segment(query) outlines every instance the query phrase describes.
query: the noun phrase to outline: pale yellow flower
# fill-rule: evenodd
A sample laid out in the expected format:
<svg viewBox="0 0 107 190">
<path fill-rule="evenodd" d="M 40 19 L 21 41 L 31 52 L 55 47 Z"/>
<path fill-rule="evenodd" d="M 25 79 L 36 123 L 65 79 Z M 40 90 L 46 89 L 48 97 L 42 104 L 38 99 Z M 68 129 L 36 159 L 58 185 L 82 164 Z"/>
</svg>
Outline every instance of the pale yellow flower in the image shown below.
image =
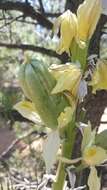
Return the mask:
<svg viewBox="0 0 107 190">
<path fill-rule="evenodd" d="M 98 62 L 95 70 L 92 77 L 92 81 L 88 84 L 92 86 L 93 90 L 92 89 L 93 93 L 96 93 L 96 90 L 103 90 L 103 89 L 107 90 L 107 65 L 106 61 L 103 61 L 99 60 Z"/>
<path fill-rule="evenodd" d="M 101 9 L 101 0 L 85 0 L 79 7 L 77 11 L 78 27 L 78 33 L 77 40 L 78 42 L 82 42 L 82 43 L 85 42 L 90 39 L 94 32 L 98 21 L 100 17 L 102 7 Z M 81 45 L 81 43 L 79 44 Z"/>
<path fill-rule="evenodd" d="M 14 106 L 13 108 L 17 110 L 22 116 L 34 122 L 34 123 L 38 123 L 38 126 L 41 122 L 42 123 L 40 118 L 38 114 L 37 113 L 35 106 L 32 102 L 24 100 L 20 102 L 15 105 Z"/>
<path fill-rule="evenodd" d="M 75 98 L 76 97 L 77 97 L 79 87 L 82 75 L 81 69 L 76 65 L 70 64 L 72 65 L 68 65 L 68 70 L 66 65 L 65 72 L 63 69 L 63 72 L 59 74 L 58 80 L 56 85 L 52 91 L 52 94 L 61 93 L 59 92 L 68 91 L 72 94 L 70 95 Z"/>
<path fill-rule="evenodd" d="M 68 122 L 69 124 L 72 119 L 72 116 L 74 112 L 75 108 L 76 107 L 66 107 L 63 112 L 62 111 L 58 118 L 58 127 L 61 128 L 67 126 Z"/>
<path fill-rule="evenodd" d="M 91 126 L 89 122 L 87 127 L 84 127 L 83 133 L 82 146 L 81 145 L 82 158 L 86 165 L 87 164 L 89 166 L 94 166 L 98 165 L 102 163 L 107 159 L 107 155 L 106 150 L 99 146 L 95 145 L 96 130 L 91 130 Z"/>
<path fill-rule="evenodd" d="M 84 151 L 83 152 L 83 159 L 86 164 L 90 166 L 93 166 L 98 165 L 102 163 L 107 159 L 107 155 L 105 150 L 102 148 L 98 146 L 94 145 L 90 147 L 86 147 Z"/>
<path fill-rule="evenodd" d="M 51 72 L 51 73 L 57 81 L 65 71 L 66 73 L 70 68 L 71 70 L 71 63 L 67 63 L 65 64 L 52 64 L 49 68 L 49 72 Z"/>
<path fill-rule="evenodd" d="M 58 29 L 56 28 L 60 27 L 60 40 L 58 50 L 57 50 L 59 54 L 64 53 L 62 52 L 67 52 L 69 55 L 69 49 L 73 39 L 76 36 L 77 32 L 77 19 L 75 14 L 74 14 L 69 10 L 67 10 L 67 11 L 57 18 L 57 19 L 54 25 L 54 29 Z"/>
</svg>

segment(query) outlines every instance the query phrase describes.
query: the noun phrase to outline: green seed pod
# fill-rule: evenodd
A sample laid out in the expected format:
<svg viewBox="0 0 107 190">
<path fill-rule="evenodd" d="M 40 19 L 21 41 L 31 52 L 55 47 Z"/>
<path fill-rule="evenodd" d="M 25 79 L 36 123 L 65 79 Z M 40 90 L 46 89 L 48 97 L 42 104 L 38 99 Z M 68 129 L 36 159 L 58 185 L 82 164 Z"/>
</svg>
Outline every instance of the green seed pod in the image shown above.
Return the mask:
<svg viewBox="0 0 107 190">
<path fill-rule="evenodd" d="M 56 80 L 48 70 L 48 68 L 46 64 L 37 60 L 32 60 L 31 63 L 27 64 L 25 63 L 22 65 L 21 66 L 19 73 L 19 79 L 21 87 L 23 90 L 25 94 L 35 105 L 36 109 L 42 120 L 46 126 L 53 129 L 57 128 L 58 124 L 57 119 L 61 111 L 62 112 L 63 111 L 65 107 L 69 105 L 68 100 L 62 94 L 52 95 L 51 96 L 51 92 L 54 87 L 56 83 Z"/>
</svg>

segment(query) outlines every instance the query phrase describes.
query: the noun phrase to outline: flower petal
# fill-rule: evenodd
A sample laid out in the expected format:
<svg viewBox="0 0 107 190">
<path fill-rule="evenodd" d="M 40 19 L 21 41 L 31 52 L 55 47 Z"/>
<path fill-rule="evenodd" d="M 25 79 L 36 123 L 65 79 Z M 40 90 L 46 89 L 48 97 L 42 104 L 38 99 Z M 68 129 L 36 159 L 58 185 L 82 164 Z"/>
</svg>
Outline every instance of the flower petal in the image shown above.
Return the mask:
<svg viewBox="0 0 107 190">
<path fill-rule="evenodd" d="M 59 148 L 60 146 L 60 139 L 58 130 L 54 130 L 56 131 L 51 131 L 53 132 L 49 133 L 43 148 L 43 157 L 45 161 L 46 167 L 47 172 L 49 173 L 51 168 L 52 168 L 52 167 L 56 160 L 56 156 Z"/>
<path fill-rule="evenodd" d="M 13 108 L 17 110 L 22 116 L 34 122 L 35 123 L 39 123 L 37 122 L 41 123 L 41 120 L 39 116 L 36 111 L 34 104 L 29 101 L 26 101 L 24 100 L 20 102 L 15 105 L 14 106 Z"/>
<path fill-rule="evenodd" d="M 83 159 L 87 165 L 92 166 L 98 165 L 102 163 L 107 159 L 107 155 L 105 150 L 102 148 L 98 146 L 92 145 L 94 146 L 88 147 L 87 146 L 83 152 Z"/>
<path fill-rule="evenodd" d="M 89 39 L 90 39 L 95 29 L 101 13 L 101 0 L 95 0 L 89 1 L 91 0 L 85 0 L 79 7 L 77 11 L 78 27 L 78 39 L 81 41 L 85 42 Z"/>
<path fill-rule="evenodd" d="M 62 73 L 58 79 L 57 83 L 53 90 L 52 89 L 52 94 L 60 93 L 61 92 L 66 91 L 66 90 L 70 92 L 73 97 L 77 96 L 77 94 L 80 82 L 82 75 L 80 68 L 79 69 L 76 65 L 72 65 L 67 69 L 69 70 L 64 70 L 66 71 Z"/>
<path fill-rule="evenodd" d="M 97 90 L 102 90 L 103 89 L 107 90 L 107 65 L 106 61 L 104 62 L 103 60 L 103 63 L 100 59 L 99 62 L 98 62 L 95 70 L 92 77 L 92 81 L 88 84 L 91 85 L 93 89 L 93 93 L 96 93 Z"/>
<path fill-rule="evenodd" d="M 75 110 L 70 107 L 66 107 L 64 110 L 64 112 L 61 112 L 61 113 L 58 118 L 58 127 L 61 128 L 65 126 L 72 120 L 72 116 L 74 111 Z"/>
<path fill-rule="evenodd" d="M 88 182 L 89 190 L 100 190 L 100 179 L 97 175 L 97 171 L 95 167 L 91 167 L 90 170 L 89 179 L 88 177 Z"/>
<path fill-rule="evenodd" d="M 75 14 L 74 14 L 69 10 L 68 10 L 59 17 L 57 19 L 55 23 L 55 31 L 57 27 L 58 28 L 59 25 L 60 27 L 60 41 L 59 46 L 57 50 L 59 54 L 63 53 L 64 51 L 68 53 L 69 55 L 69 50 L 71 43 L 73 39 L 77 34 L 77 19 Z"/>
</svg>

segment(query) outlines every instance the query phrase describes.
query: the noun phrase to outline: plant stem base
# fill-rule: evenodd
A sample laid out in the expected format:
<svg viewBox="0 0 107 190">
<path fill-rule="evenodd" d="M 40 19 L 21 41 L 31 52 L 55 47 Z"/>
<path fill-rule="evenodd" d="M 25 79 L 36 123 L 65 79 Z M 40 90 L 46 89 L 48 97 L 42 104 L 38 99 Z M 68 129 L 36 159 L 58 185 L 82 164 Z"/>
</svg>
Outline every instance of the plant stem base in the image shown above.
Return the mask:
<svg viewBox="0 0 107 190">
<path fill-rule="evenodd" d="M 72 152 L 75 139 L 75 131 L 74 122 L 70 123 L 67 127 L 65 132 L 66 136 L 66 141 L 65 139 L 62 145 L 62 156 L 66 158 L 70 159 L 71 157 Z M 59 165 L 57 170 L 56 181 L 57 182 L 54 182 L 52 190 L 63 190 L 64 185 L 66 177 L 66 164 L 61 162 L 60 160 Z"/>
</svg>

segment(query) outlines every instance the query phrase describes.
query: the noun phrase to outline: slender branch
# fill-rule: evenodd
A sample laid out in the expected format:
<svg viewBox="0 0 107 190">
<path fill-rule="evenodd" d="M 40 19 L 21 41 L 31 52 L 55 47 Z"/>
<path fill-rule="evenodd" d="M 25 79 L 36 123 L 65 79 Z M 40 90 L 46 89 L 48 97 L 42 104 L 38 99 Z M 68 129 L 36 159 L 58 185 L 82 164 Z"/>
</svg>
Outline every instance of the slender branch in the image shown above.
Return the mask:
<svg viewBox="0 0 107 190">
<path fill-rule="evenodd" d="M 40 7 L 41 12 L 44 13 L 45 12 L 42 0 L 38 0 Z"/>
<path fill-rule="evenodd" d="M 28 24 L 35 25 L 35 26 L 39 23 L 30 21 L 23 20 L 19 20 L 21 19 L 17 20 L 17 22 Z"/>
<path fill-rule="evenodd" d="M 25 17 L 29 17 L 33 19 L 33 20 L 37 20 L 40 25 L 47 28 L 48 29 L 52 29 L 53 25 L 54 24 L 43 15 L 38 12 L 29 4 L 27 4 L 22 2 L 16 1 L 18 2 L 12 2 L 9 1 L 5 2 L 0 2 L 0 10 L 8 11 L 6 10 L 14 11 L 12 10 L 18 11 L 24 14 Z"/>
<path fill-rule="evenodd" d="M 11 152 L 11 149 L 12 151 L 15 146 L 16 145 L 22 140 L 33 134 L 34 132 L 37 133 L 37 130 L 36 132 L 33 128 L 33 131 L 32 129 L 30 130 L 24 134 L 12 141 L 12 142 L 8 147 L 0 156 L 0 161 L 8 154 Z M 39 133 L 39 135 L 40 137 L 44 135 L 43 133 Z M 40 123 L 40 128 L 42 126 Z"/>
<path fill-rule="evenodd" d="M 36 22 L 32 21 L 28 21 L 24 19 L 19 19 L 23 17 L 23 15 L 20 15 L 20 16 L 13 18 L 15 17 L 13 17 L 8 18 L 7 16 L 6 20 L 8 21 L 6 25 L 1 26 L 0 28 L 4 28 L 3 27 L 12 23 L 15 21 L 24 23 L 33 25 L 37 25 L 37 22 L 35 21 Z M 4 19 L 5 18 L 0 18 L 0 21 L 3 21 Z"/>
<path fill-rule="evenodd" d="M 21 16 L 16 17 L 12 20 L 10 22 L 6 22 L 4 25 L 0 26 L 0 30 L 1 29 L 7 26 L 12 24 L 13 22 L 18 20 L 18 19 L 23 17 L 23 15 L 19 15 Z"/>
<path fill-rule="evenodd" d="M 79 5 L 80 4 L 85 0 L 66 0 L 65 6 L 65 10 L 69 9 L 73 12 L 77 12 L 76 11 Z"/>
<path fill-rule="evenodd" d="M 47 49 L 43 47 L 36 46 L 27 44 L 15 44 L 1 43 L 0 41 L 0 47 L 5 47 L 11 49 L 21 49 L 25 51 L 32 51 L 44 54 L 51 57 L 55 57 L 61 60 L 61 61 L 65 61 L 64 60 L 63 56 L 62 56 L 58 54 L 53 50 L 49 49 Z"/>
<path fill-rule="evenodd" d="M 44 15 L 44 16 L 53 18 L 56 17 L 60 16 L 62 13 L 60 12 L 56 13 L 46 12 L 42 14 Z"/>
<path fill-rule="evenodd" d="M 12 17 L 6 17 L 5 19 L 8 20 L 12 20 L 14 18 Z M 0 17 L 0 21 L 4 20 L 4 18 L 5 17 Z"/>
</svg>

